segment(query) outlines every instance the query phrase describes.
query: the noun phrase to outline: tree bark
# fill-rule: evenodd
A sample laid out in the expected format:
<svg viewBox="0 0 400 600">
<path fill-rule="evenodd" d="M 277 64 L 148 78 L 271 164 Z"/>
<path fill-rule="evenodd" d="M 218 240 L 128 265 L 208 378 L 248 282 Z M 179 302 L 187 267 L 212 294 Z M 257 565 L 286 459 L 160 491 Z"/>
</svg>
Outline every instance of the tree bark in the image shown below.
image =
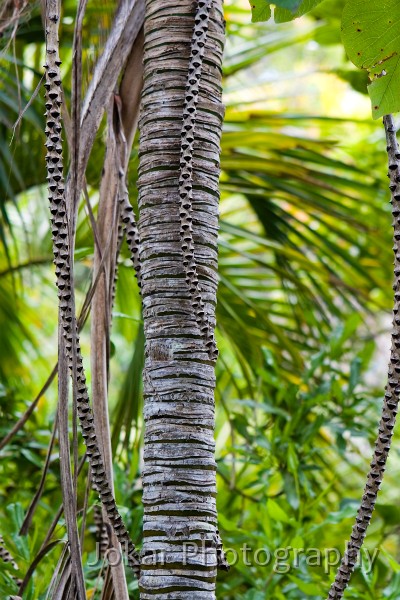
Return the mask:
<svg viewBox="0 0 400 600">
<path fill-rule="evenodd" d="M 139 207 L 140 211 L 139 228 L 144 327 L 146 336 L 146 356 L 144 373 L 145 417 L 145 439 L 143 478 L 144 538 L 140 587 L 142 600 L 158 598 L 214 599 L 217 568 L 217 527 L 214 443 L 214 360 L 198 318 L 199 310 L 187 272 L 182 239 L 182 217 L 180 187 L 183 113 L 188 101 L 188 73 L 196 3 L 190 0 L 146 0 L 144 64 L 144 84 L 140 123 Z M 201 75 L 194 132 L 192 205 L 190 210 L 195 264 L 208 339 L 214 330 L 217 281 L 217 247 L 219 158 L 223 108 L 221 101 L 221 66 L 224 41 L 224 25 L 221 0 L 213 0 Z"/>
</svg>

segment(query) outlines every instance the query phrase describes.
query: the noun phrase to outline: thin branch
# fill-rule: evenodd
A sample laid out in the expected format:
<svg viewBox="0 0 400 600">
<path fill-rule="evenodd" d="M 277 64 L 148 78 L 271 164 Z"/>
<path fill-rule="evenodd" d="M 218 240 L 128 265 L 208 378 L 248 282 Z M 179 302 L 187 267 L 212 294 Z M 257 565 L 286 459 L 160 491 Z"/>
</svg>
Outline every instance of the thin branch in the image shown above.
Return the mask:
<svg viewBox="0 0 400 600">
<path fill-rule="evenodd" d="M 99 266 L 102 261 L 102 253 L 96 246 L 94 254 L 93 278 L 102 273 L 92 301 L 91 316 L 91 362 L 93 411 L 98 439 L 102 453 L 106 475 L 113 491 L 113 460 L 111 447 L 109 417 L 108 412 L 108 400 L 111 312 L 111 296 L 110 291 L 111 283 L 114 278 L 116 256 L 118 240 L 118 220 L 116 212 L 119 207 L 116 198 L 118 186 L 118 174 L 115 168 L 115 155 L 117 151 L 112 125 L 113 115 L 113 104 L 108 109 L 107 119 L 108 127 L 104 164 L 102 172 L 96 229 L 101 249 L 108 241 L 110 248 L 104 266 L 100 271 Z M 113 589 L 117 598 L 124 600 L 129 600 L 129 596 L 123 563 L 119 562 L 108 574 L 109 587 Z M 102 519 L 110 534 L 109 539 L 111 547 L 115 548 L 115 552 L 119 552 L 118 540 L 113 532 L 106 512 L 103 507 Z"/>
<path fill-rule="evenodd" d="M 11 139 L 9 144 L 11 147 L 15 134 L 16 130 L 20 123 L 24 115 L 32 104 L 39 92 L 41 88 L 44 79 L 44 75 L 43 74 L 40 80 L 28 102 L 24 108 L 20 113 L 17 120 L 14 124 L 13 126 Z"/>
<path fill-rule="evenodd" d="M 86 600 L 86 593 L 82 563 L 81 549 L 77 521 L 76 498 L 76 486 L 72 476 L 70 458 L 69 420 L 68 415 L 68 392 L 69 384 L 68 361 L 66 350 L 66 341 L 62 333 L 62 325 L 60 321 L 59 352 L 58 389 L 58 410 L 59 436 L 59 446 L 60 466 L 61 486 L 65 520 L 69 545 L 71 560 L 71 565 L 72 585 L 76 594 L 77 600 Z"/>
<path fill-rule="evenodd" d="M 58 362 L 53 368 L 52 372 L 34 400 L 10 431 L 0 442 L 0 450 L 2 450 L 11 440 L 18 431 L 23 427 L 30 417 L 35 409 L 40 400 L 50 386 L 53 381 L 58 369 Z"/>
<path fill-rule="evenodd" d="M 42 549 L 48 544 L 57 526 L 58 521 L 63 513 L 64 509 L 63 505 L 61 504 L 58 509 L 48 530 L 44 540 L 42 543 L 41 548 Z M 81 458 L 79 462 L 78 469 L 78 476 L 83 468 L 86 462 L 87 457 L 86 452 Z"/>
<path fill-rule="evenodd" d="M 101 273 L 99 264 L 103 262 L 101 249 L 110 233 L 110 251 L 92 302 L 91 341 L 92 383 L 93 409 L 104 457 L 106 470 L 109 480 L 113 481 L 113 465 L 108 408 L 109 361 L 110 334 L 112 322 L 112 309 L 114 301 L 117 272 L 117 262 L 123 234 L 120 218 L 121 207 L 118 201 L 121 180 L 121 164 L 125 174 L 136 129 L 138 117 L 142 79 L 143 39 L 139 35 L 132 47 L 122 79 L 123 98 L 116 93 L 110 103 L 108 114 L 108 128 L 105 157 L 101 182 L 97 221 L 93 226 L 93 230 L 98 239 L 94 255 L 94 278 Z M 108 570 L 103 590 L 114 590 L 116 597 L 128 600 L 128 593 L 123 565 L 120 564 Z M 101 536 L 105 538 L 106 545 L 112 548 L 118 549 L 118 542 L 103 509 L 103 514 L 99 511 L 98 517 Z M 125 128 L 122 119 L 122 105 L 123 101 L 125 110 Z M 123 137 L 123 145 L 117 142 Z"/>
<path fill-rule="evenodd" d="M 38 258 L 26 261 L 27 262 L 20 263 L 16 265 L 8 267 L 7 269 L 0 271 L 0 278 L 21 270 L 35 266 L 40 266 L 44 265 L 51 264 L 51 257 L 44 257 L 42 258 Z"/>
<path fill-rule="evenodd" d="M 23 522 L 18 535 L 27 535 L 34 514 L 43 491 L 45 482 L 49 467 L 50 463 L 51 455 L 53 448 L 57 430 L 58 420 L 56 415 L 53 426 L 53 430 L 47 452 L 45 463 L 40 481 L 39 486 L 30 504 Z"/>
<path fill-rule="evenodd" d="M 38 565 L 41 561 L 56 545 L 60 543 L 60 539 L 55 541 L 51 542 L 46 546 L 40 550 L 31 564 L 19 588 L 18 592 L 21 597 L 26 588 L 33 573 Z"/>
</svg>

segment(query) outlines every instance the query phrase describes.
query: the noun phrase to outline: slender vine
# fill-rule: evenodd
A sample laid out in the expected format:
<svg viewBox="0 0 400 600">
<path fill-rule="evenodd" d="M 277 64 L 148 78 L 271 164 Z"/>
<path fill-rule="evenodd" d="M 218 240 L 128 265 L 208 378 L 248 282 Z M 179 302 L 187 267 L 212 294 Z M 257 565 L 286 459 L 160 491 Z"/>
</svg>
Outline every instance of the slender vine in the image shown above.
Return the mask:
<svg viewBox="0 0 400 600">
<path fill-rule="evenodd" d="M 71 253 L 70 240 L 72 236 L 69 228 L 64 190 L 61 127 L 61 109 L 62 101 L 60 67 L 61 63 L 58 48 L 59 5 L 57 0 L 47 0 L 46 21 L 46 80 L 44 85 L 46 89 L 46 142 L 47 152 L 46 159 L 54 260 L 56 267 L 56 273 L 61 323 L 66 342 L 66 349 L 69 366 L 72 371 L 74 359 L 74 348 L 76 353 L 76 369 L 77 409 L 83 437 L 86 445 L 93 484 L 98 492 L 107 515 L 131 567 L 138 576 L 139 573 L 139 558 L 120 515 L 109 483 L 106 476 L 104 465 L 97 439 L 92 411 L 90 405 L 77 328 L 74 323 L 72 307 L 73 291 L 71 284 Z"/>
<path fill-rule="evenodd" d="M 348 585 L 369 525 L 383 477 L 389 452 L 398 409 L 400 389 L 400 152 L 397 140 L 395 127 L 392 116 L 388 115 L 383 118 L 386 135 L 392 208 L 394 237 L 394 293 L 393 326 L 391 340 L 391 349 L 388 370 L 388 379 L 385 391 L 384 400 L 378 434 L 363 496 L 346 550 L 328 595 L 328 600 L 340 600 L 343 596 L 345 590 Z"/>
<path fill-rule="evenodd" d="M 181 133 L 180 162 L 179 188 L 180 206 L 180 231 L 184 270 L 186 279 L 192 299 L 192 304 L 200 330 L 206 341 L 206 345 L 211 359 L 216 360 L 218 353 L 212 329 L 207 317 L 200 287 L 194 249 L 192 218 L 193 208 L 192 204 L 193 196 L 193 161 L 197 108 L 203 60 L 208 30 L 212 0 L 198 0 L 191 46 L 183 112 L 183 123 Z"/>
</svg>

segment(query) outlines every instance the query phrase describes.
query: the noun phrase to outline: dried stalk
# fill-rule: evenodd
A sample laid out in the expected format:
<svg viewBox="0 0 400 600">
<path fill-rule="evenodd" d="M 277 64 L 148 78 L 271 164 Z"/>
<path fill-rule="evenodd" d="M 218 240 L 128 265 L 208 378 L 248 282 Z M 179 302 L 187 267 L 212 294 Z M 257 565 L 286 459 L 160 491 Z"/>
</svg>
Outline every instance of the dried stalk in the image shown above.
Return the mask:
<svg viewBox="0 0 400 600">
<path fill-rule="evenodd" d="M 113 115 L 113 102 L 108 109 L 108 130 L 104 164 L 102 172 L 96 229 L 99 246 L 95 246 L 93 272 L 93 279 L 101 275 L 92 302 L 91 317 L 91 362 L 93 411 L 98 438 L 102 453 L 107 478 L 110 482 L 113 490 L 113 463 L 108 408 L 109 365 L 110 353 L 110 340 L 112 301 L 112 283 L 116 269 L 118 222 L 118 204 L 117 200 L 118 184 L 118 173 L 115 168 L 116 156 L 117 149 L 112 127 Z M 129 600 L 123 562 L 118 562 L 112 568 L 107 570 L 107 579 L 112 578 L 112 582 L 108 581 L 110 587 L 115 591 L 116 597 L 122 600 Z M 104 532 L 109 532 L 110 536 L 109 542 L 115 553 L 119 553 L 119 546 L 103 507 Z M 102 262 L 102 253 L 108 242 L 110 249 L 107 259 L 101 269 L 99 267 Z"/>
<path fill-rule="evenodd" d="M 71 564 L 71 575 L 72 597 L 76 600 L 85 600 L 86 596 L 81 549 L 77 524 L 77 512 L 76 487 L 73 477 L 71 466 L 68 405 L 69 401 L 69 384 L 68 361 L 66 350 L 66 341 L 62 332 L 62 317 L 59 326 L 59 359 L 58 382 L 58 410 L 57 415 L 58 419 L 59 441 L 60 475 L 62 496 Z"/>
<path fill-rule="evenodd" d="M 120 216 L 120 205 L 118 201 L 121 185 L 126 185 L 125 179 L 132 143 L 136 129 L 142 80 L 143 36 L 139 32 L 131 47 L 120 85 L 120 94 L 114 94 L 109 106 L 107 144 L 101 185 L 97 223 L 95 227 L 99 243 L 95 248 L 94 269 L 94 278 L 101 275 L 92 304 L 92 326 L 91 330 L 92 354 L 92 374 L 93 408 L 97 429 L 100 432 L 106 471 L 111 482 L 113 466 L 108 413 L 109 345 L 117 276 L 117 262 L 123 236 L 124 228 Z M 106 579 L 103 588 L 103 595 L 112 588 L 119 599 L 129 598 L 122 564 L 118 564 L 107 570 Z M 103 514 L 98 510 L 97 523 L 103 550 L 119 547 L 103 509 Z M 110 251 L 105 263 L 101 257 L 106 238 L 110 238 Z M 126 42 L 124 53 L 130 47 Z M 100 273 L 100 265 L 104 262 L 103 268 Z M 119 68 L 124 65 L 120 61 Z"/>
<path fill-rule="evenodd" d="M 33 516 L 35 512 L 42 495 L 44 488 L 45 482 L 48 472 L 50 464 L 51 456 L 56 436 L 58 425 L 58 419 L 56 415 L 53 426 L 53 430 L 47 452 L 44 466 L 40 482 L 35 494 L 29 506 L 19 532 L 19 535 L 27 535 L 32 521 Z"/>
<path fill-rule="evenodd" d="M 93 143 L 105 109 L 108 105 L 116 87 L 119 75 L 129 56 L 132 47 L 140 36 L 144 18 L 144 0 L 121 0 L 113 24 L 112 29 L 106 43 L 104 50 L 95 67 L 91 81 L 83 103 L 81 123 L 81 131 L 78 182 L 78 186 L 82 180 Z M 140 69 L 138 72 L 140 80 Z"/>
<path fill-rule="evenodd" d="M 43 386 L 33 401 L 18 420 L 9 432 L 0 442 L 0 451 L 11 441 L 14 436 L 25 424 L 33 413 L 39 402 L 42 397 L 50 386 L 54 379 L 58 369 L 58 363 L 53 368 L 51 373 Z"/>
</svg>

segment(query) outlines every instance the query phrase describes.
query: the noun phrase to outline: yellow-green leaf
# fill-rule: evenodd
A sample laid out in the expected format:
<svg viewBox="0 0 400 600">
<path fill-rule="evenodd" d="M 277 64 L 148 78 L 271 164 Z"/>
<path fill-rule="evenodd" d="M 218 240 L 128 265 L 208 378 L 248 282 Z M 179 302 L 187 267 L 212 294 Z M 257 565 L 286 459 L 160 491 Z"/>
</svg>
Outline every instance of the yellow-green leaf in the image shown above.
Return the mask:
<svg viewBox="0 0 400 600">
<path fill-rule="evenodd" d="M 289 523 L 290 519 L 289 517 L 276 501 L 269 499 L 267 504 L 267 508 L 269 516 L 273 519 L 277 521 L 288 523 Z"/>
<path fill-rule="evenodd" d="M 387 0 L 379 2 L 368 0 L 348 0 L 343 12 L 342 23 L 342 37 L 345 48 L 350 59 L 358 67 L 367 71 L 370 79 L 368 89 L 372 105 L 372 114 L 375 119 L 387 114 L 400 111 L 400 40 L 399 36 L 400 22 L 400 3 L 396 0 Z"/>
</svg>

